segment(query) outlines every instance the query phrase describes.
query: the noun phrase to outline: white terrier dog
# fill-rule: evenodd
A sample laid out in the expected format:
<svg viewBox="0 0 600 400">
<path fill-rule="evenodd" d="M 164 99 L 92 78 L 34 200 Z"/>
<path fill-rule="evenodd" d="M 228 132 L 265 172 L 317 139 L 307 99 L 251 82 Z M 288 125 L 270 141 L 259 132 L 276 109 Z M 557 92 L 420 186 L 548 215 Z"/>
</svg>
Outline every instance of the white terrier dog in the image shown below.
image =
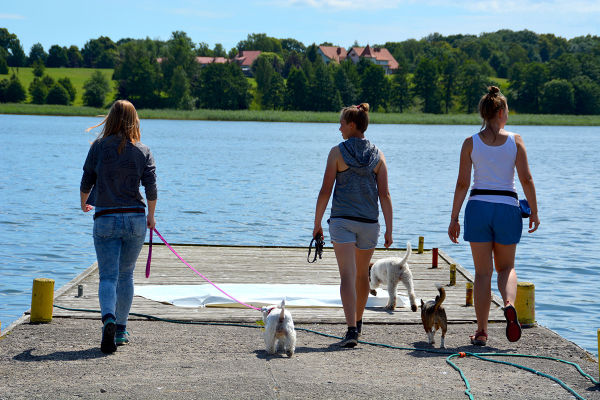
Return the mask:
<svg viewBox="0 0 600 400">
<path fill-rule="evenodd" d="M 285 300 L 282 300 L 281 304 L 277 306 L 262 307 L 263 320 L 265 328 L 264 339 L 266 347 L 266 351 L 270 354 L 274 354 L 280 350 L 284 350 L 289 358 L 295 353 L 296 338 L 296 334 L 292 317 L 290 312 L 285 309 Z"/>
<path fill-rule="evenodd" d="M 402 281 L 408 291 L 412 311 L 417 312 L 417 305 L 412 276 L 409 266 L 407 262 L 411 252 L 411 247 L 410 242 L 407 242 L 407 251 L 403 258 L 394 257 L 382 259 L 370 264 L 369 268 L 370 292 L 375 297 L 377 293 L 375 289 L 380 286 L 386 283 L 389 296 L 388 304 L 384 308 L 388 310 L 394 310 L 396 306 L 397 296 L 397 287 L 399 282 Z"/>
</svg>

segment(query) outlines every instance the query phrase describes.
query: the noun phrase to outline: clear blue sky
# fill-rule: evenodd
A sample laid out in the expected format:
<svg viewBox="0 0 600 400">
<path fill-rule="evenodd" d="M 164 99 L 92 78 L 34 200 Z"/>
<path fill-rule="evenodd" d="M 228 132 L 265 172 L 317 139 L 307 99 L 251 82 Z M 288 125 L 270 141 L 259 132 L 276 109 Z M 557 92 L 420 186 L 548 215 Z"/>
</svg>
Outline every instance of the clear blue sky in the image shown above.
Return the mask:
<svg viewBox="0 0 600 400">
<path fill-rule="evenodd" d="M 360 45 L 382 44 L 388 41 L 401 41 L 411 38 L 419 39 L 433 32 L 444 34 L 477 34 L 504 29 L 519 30 L 528 29 L 537 33 L 551 33 L 568 39 L 586 34 L 600 35 L 600 0 L 509 0 L 505 1 L 489 0 L 357 0 L 353 1 L 335 0 L 170 0 L 166 1 L 152 0 L 94 0 L 18 1 L 0 0 L 0 25 L 18 36 L 27 55 L 33 43 L 40 42 L 47 51 L 53 43 L 63 46 L 76 45 L 81 48 L 90 39 L 105 35 L 116 41 L 122 38 L 146 38 L 167 40 L 174 30 L 185 31 L 194 42 L 207 42 L 210 48 L 220 42 L 228 51 L 251 33 L 262 33 L 279 38 L 294 38 L 306 44 L 328 42 L 348 48 L 356 40 Z"/>
</svg>

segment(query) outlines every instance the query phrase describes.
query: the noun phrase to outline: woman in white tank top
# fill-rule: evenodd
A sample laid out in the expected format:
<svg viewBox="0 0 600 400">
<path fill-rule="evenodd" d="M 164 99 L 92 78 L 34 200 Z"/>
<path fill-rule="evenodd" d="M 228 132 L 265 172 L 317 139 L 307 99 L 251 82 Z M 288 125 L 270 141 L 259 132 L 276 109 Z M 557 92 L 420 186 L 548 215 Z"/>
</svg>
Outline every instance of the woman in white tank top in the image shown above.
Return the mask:
<svg viewBox="0 0 600 400">
<path fill-rule="evenodd" d="M 487 342 L 487 326 L 491 301 L 491 281 L 494 266 L 498 274 L 497 283 L 504 302 L 504 313 L 507 321 L 506 334 L 509 341 L 517 341 L 522 334 L 514 306 L 517 288 L 517 275 L 514 267 L 516 247 L 521 235 L 522 223 L 514 180 L 515 168 L 531 210 L 528 233 L 534 232 L 540 224 L 537 205 L 535 187 L 528 164 L 526 150 L 520 135 L 508 132 L 504 128 L 508 118 L 508 108 L 506 100 L 497 87 L 492 86 L 480 100 L 479 111 L 483 121 L 482 131 L 464 141 L 461 151 L 459 173 L 456 185 L 450 223 L 448 229 L 448 234 L 452 242 L 457 243 L 460 234 L 459 214 L 470 185 L 472 167 L 474 172 L 472 191 L 465 210 L 464 223 L 464 240 L 470 243 L 475 268 L 474 301 L 478 327 L 476 332 L 470 339 L 472 344 L 484 346 Z"/>
</svg>

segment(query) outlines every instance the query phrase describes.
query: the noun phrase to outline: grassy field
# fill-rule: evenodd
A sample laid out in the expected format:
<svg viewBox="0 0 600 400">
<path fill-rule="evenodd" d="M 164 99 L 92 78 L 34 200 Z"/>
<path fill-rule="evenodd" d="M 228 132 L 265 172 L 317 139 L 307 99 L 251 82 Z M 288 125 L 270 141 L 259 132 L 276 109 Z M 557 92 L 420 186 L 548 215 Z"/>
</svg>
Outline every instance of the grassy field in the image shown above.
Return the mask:
<svg viewBox="0 0 600 400">
<path fill-rule="evenodd" d="M 501 91 L 505 91 L 507 89 L 509 85 L 508 83 L 508 79 L 504 78 L 493 77 L 489 77 L 489 79 L 490 79 L 497 82 L 499 85 L 499 89 L 500 87 Z"/>
<path fill-rule="evenodd" d="M 257 110 L 195 110 L 191 111 L 175 110 L 160 110 L 140 109 L 139 114 L 142 119 L 204 120 L 243 121 L 335 123 L 339 122 L 339 112 L 316 112 Z M 456 125 L 477 125 L 481 123 L 479 116 L 475 114 L 429 114 L 409 112 L 405 113 L 370 113 L 370 123 L 391 124 L 425 124 Z M 80 106 L 65 106 L 4 103 L 0 105 L 0 114 L 47 115 L 70 116 L 96 116 L 105 114 L 107 110 Z M 565 126 L 600 126 L 600 115 L 589 116 L 557 115 L 510 114 L 509 125 L 542 125 Z"/>
<path fill-rule="evenodd" d="M 90 68 L 46 68 L 44 73 L 56 80 L 61 78 L 68 77 L 77 91 L 73 106 L 82 106 L 83 104 L 82 98 L 84 90 L 83 88 L 84 82 L 90 78 L 92 74 L 96 69 Z M 34 77 L 32 68 L 20 67 L 22 68 L 10 68 L 8 75 L 0 74 L 0 79 L 9 78 L 14 71 L 27 92 L 28 97 L 27 101 L 30 101 L 30 98 L 28 88 Z M 117 92 L 117 81 L 112 81 L 113 69 L 98 69 L 103 73 L 112 86 L 112 91 L 107 95 L 107 99 L 113 99 Z"/>
</svg>

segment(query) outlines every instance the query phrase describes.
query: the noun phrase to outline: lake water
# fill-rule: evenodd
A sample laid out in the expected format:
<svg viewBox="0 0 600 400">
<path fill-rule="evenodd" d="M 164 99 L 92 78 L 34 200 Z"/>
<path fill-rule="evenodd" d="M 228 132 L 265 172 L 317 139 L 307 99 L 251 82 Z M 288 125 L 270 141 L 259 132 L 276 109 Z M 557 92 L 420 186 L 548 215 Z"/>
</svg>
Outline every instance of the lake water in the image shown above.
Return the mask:
<svg viewBox="0 0 600 400">
<path fill-rule="evenodd" d="M 159 198 L 156 216 L 158 229 L 170 242 L 237 245 L 284 245 L 307 246 L 311 236 L 315 202 L 329 149 L 342 140 L 336 124 L 181 121 L 142 120 L 142 141 L 152 149 L 157 163 Z M 82 165 L 94 136 L 83 130 L 99 122 L 98 118 L 27 116 L 0 115 L 0 311 L 1 327 L 7 327 L 30 307 L 32 280 L 37 277 L 53 278 L 57 289 L 95 262 L 91 233 L 92 217 L 79 210 L 79 185 Z M 598 242 L 600 238 L 600 182 L 598 178 L 600 139 L 600 127 L 518 127 L 511 129 L 523 135 L 537 189 L 541 222 L 540 230 L 531 235 L 525 232 L 517 251 L 517 272 L 520 281 L 534 281 L 536 288 L 536 318 L 538 322 L 597 355 L 596 332 L 600 325 Z M 394 247 L 403 247 L 409 239 L 415 247 L 421 234 L 427 247 L 439 247 L 473 273 L 473 266 L 467 243 L 451 244 L 446 233 L 458 167 L 458 156 L 463 139 L 477 130 L 478 126 L 371 125 L 366 134 L 385 154 L 388 162 L 390 187 L 394 209 Z M 325 257 L 333 257 L 332 249 L 326 249 Z"/>
</svg>

